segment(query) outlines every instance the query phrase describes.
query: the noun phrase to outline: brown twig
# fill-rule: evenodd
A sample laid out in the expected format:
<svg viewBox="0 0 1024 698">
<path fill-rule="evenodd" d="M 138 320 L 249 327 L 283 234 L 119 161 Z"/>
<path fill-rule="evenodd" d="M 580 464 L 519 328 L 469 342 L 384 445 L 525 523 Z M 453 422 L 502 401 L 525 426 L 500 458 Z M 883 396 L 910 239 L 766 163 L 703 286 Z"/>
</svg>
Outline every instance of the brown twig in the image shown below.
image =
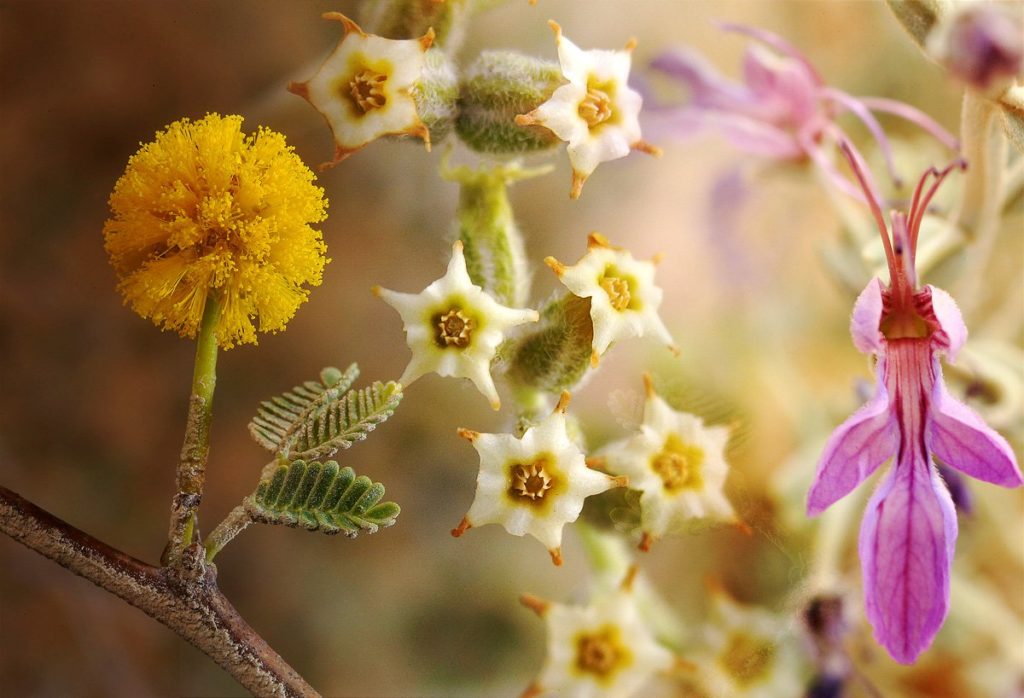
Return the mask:
<svg viewBox="0 0 1024 698">
<path fill-rule="evenodd" d="M 88 535 L 0 485 L 0 530 L 24 545 L 119 597 L 173 630 L 209 656 L 256 696 L 311 697 L 320 695 L 266 643 L 241 617 L 216 586 L 216 567 L 204 564 L 203 548 L 196 542 L 187 551 L 179 568 L 155 567 L 138 560 Z"/>
</svg>

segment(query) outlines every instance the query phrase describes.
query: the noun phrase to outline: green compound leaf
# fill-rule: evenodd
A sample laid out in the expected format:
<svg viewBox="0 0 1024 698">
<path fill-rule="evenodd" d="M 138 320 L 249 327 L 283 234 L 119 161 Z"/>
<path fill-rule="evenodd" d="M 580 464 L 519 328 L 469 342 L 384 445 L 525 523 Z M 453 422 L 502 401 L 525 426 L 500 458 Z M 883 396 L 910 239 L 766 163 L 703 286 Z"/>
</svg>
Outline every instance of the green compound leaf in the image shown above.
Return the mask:
<svg viewBox="0 0 1024 698">
<path fill-rule="evenodd" d="M 321 382 L 308 381 L 284 394 L 262 403 L 255 418 L 249 424 L 250 433 L 256 441 L 283 460 L 307 459 L 312 460 L 328 457 L 362 439 L 379 424 L 391 416 L 402 398 L 401 386 L 393 381 L 387 383 L 375 382 L 369 388 L 349 389 L 359 374 L 358 367 L 354 363 L 343 372 L 330 367 L 321 372 Z"/>
<path fill-rule="evenodd" d="M 296 460 L 288 464 L 281 464 L 265 472 L 254 494 L 244 499 L 244 506 L 253 521 L 269 524 L 279 524 L 332 534 L 342 533 L 355 538 L 360 532 L 375 533 L 381 528 L 393 525 L 401 509 L 395 502 L 381 502 L 385 492 L 384 486 L 365 476 L 357 476 L 350 467 L 341 468 L 335 460 L 324 463 Z"/>
</svg>

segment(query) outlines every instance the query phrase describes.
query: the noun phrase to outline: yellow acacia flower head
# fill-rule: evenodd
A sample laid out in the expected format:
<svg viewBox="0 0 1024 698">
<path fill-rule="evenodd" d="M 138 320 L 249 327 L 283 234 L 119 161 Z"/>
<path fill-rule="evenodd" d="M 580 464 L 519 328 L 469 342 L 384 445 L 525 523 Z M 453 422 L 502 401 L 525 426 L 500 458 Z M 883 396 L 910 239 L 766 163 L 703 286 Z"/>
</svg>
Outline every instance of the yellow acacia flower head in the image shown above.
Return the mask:
<svg viewBox="0 0 1024 698">
<path fill-rule="evenodd" d="M 163 329 L 173 329 L 183 336 L 196 336 L 208 297 L 222 305 L 215 336 L 224 349 L 240 343 L 256 343 L 256 331 L 281 331 L 308 294 L 308 287 L 320 285 L 327 252 L 320 233 L 310 225 L 325 220 L 327 202 L 312 173 L 278 133 L 264 128 L 248 136 L 241 131 L 242 117 L 211 114 L 195 122 L 185 118 L 173 123 L 131 157 L 109 200 L 112 216 L 104 226 L 105 247 L 120 280 L 119 288 L 128 305 Z"/>
</svg>

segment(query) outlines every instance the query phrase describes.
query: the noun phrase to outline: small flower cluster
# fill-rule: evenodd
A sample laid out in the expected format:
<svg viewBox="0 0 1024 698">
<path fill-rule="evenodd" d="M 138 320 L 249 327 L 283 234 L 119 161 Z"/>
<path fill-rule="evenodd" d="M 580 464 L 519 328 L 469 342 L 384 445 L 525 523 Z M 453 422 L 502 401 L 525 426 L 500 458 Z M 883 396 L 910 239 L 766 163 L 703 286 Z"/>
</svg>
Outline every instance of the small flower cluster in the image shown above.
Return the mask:
<svg viewBox="0 0 1024 698">
<path fill-rule="evenodd" d="M 558 68 L 514 54 L 486 53 L 465 71 L 460 84 L 455 66 L 441 49 L 431 49 L 435 34 L 431 30 L 418 39 L 387 39 L 367 33 L 348 17 L 332 11 L 323 18 L 341 22 L 345 35 L 311 80 L 292 83 L 288 89 L 310 102 L 326 119 L 335 137 L 335 157 L 327 166 L 334 165 L 371 142 L 385 136 L 414 136 L 422 139 L 428 147 L 454 129 L 471 148 L 486 152 L 515 152 L 546 148 L 558 141 L 566 141 L 573 170 L 571 198 L 579 198 L 584 183 L 601 162 L 621 158 L 634 149 L 657 155 L 659 151 L 642 140 L 638 120 L 643 98 L 628 85 L 633 41 L 622 51 L 582 50 L 564 36 L 560 26 L 552 21 L 559 59 Z"/>
</svg>

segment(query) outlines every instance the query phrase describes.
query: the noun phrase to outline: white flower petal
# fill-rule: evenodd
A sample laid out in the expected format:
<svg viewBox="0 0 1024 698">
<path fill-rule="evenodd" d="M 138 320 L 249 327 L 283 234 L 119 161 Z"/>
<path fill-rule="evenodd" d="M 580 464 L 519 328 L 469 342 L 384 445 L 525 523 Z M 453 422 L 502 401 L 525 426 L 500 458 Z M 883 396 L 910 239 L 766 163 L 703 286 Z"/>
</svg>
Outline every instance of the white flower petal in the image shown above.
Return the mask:
<svg viewBox="0 0 1024 698">
<path fill-rule="evenodd" d="M 526 122 L 540 124 L 568 143 L 568 152 L 574 173 L 573 199 L 578 196 L 583 183 L 601 162 L 624 157 L 634 145 L 642 142 L 638 116 L 642 105 L 642 97 L 627 85 L 632 60 L 630 51 L 582 50 L 562 34 L 560 27 L 552 22 L 556 33 L 560 67 L 568 84 L 558 87 L 548 100 L 528 115 Z"/>
<path fill-rule="evenodd" d="M 563 525 L 578 519 L 585 498 L 619 485 L 615 479 L 586 467 L 584 454 L 567 434 L 565 416 L 558 410 L 537 425 L 527 430 L 521 439 L 505 434 L 478 434 L 472 440 L 480 456 L 480 470 L 475 498 L 466 517 L 474 526 L 490 523 L 500 524 L 512 535 L 529 534 L 536 538 L 549 550 L 557 549 L 561 542 Z M 520 478 L 523 472 L 529 472 L 531 480 L 516 479 L 516 470 Z M 544 483 L 543 489 L 538 490 L 539 483 Z"/>
<path fill-rule="evenodd" d="M 399 312 L 405 328 L 407 344 L 414 354 L 403 377 L 410 381 L 432 370 L 440 375 L 469 378 L 496 410 L 500 404 L 490 371 L 490 364 L 509 327 L 538 320 L 537 311 L 510 308 L 501 305 L 479 287 L 472 283 L 467 271 L 461 243 L 456 243 L 445 276 L 431 283 L 419 294 L 400 293 L 384 289 L 374 289 L 380 297 Z"/>
<path fill-rule="evenodd" d="M 699 417 L 674 410 L 648 386 L 648 397 L 645 403 L 643 421 L 638 434 L 604 448 L 601 453 L 611 472 L 628 476 L 630 488 L 641 492 L 641 529 L 653 538 L 686 532 L 697 518 L 731 523 L 736 521 L 735 512 L 722 491 L 728 474 L 724 451 L 729 435 L 725 427 L 707 427 Z"/>
<path fill-rule="evenodd" d="M 641 618 L 632 595 L 625 590 L 598 598 L 588 606 L 568 606 L 560 604 L 550 604 L 544 615 L 548 633 L 547 655 L 537 683 L 544 691 L 568 697 L 625 698 L 635 695 L 656 673 L 669 671 L 676 661 L 672 653 L 657 643 L 651 630 Z M 588 657 L 584 650 L 586 641 L 600 643 L 603 651 L 596 655 L 601 665 L 588 670 L 588 659 L 593 663 L 594 655 Z"/>
<path fill-rule="evenodd" d="M 599 355 L 604 353 L 612 342 L 622 339 L 651 335 L 670 346 L 672 338 L 657 313 L 663 297 L 663 291 L 654 284 L 654 266 L 652 262 L 635 260 L 628 251 L 612 247 L 597 234 L 591 236 L 588 253 L 573 266 L 558 265 L 557 272 L 562 283 L 576 296 L 591 299 L 591 317 L 594 328 L 593 348 Z"/>
</svg>

